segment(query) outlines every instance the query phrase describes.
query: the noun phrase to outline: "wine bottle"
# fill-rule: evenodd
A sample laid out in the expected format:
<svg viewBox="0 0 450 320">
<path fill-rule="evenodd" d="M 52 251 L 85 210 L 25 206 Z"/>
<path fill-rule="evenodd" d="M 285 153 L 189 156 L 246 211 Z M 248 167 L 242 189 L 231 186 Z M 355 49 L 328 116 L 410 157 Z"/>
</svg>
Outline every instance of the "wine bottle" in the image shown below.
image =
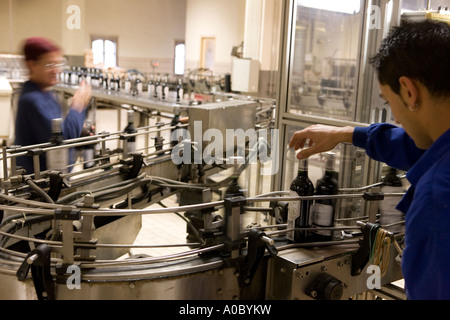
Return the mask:
<svg viewBox="0 0 450 320">
<path fill-rule="evenodd" d="M 287 228 L 307 228 L 311 227 L 310 214 L 311 204 L 312 206 L 312 200 L 301 200 L 299 201 L 290 201 L 288 209 L 288 223 Z M 314 187 L 308 175 L 308 159 L 302 159 L 299 163 L 298 173 L 296 178 L 291 182 L 289 196 L 310 196 L 314 195 Z M 296 230 L 287 232 L 287 238 L 292 241 L 297 242 L 304 242 L 309 240 L 310 236 L 310 232 L 306 230 Z"/>
<path fill-rule="evenodd" d="M 399 232 L 403 231 L 403 226 L 401 223 L 388 227 L 384 227 L 384 226 L 402 221 L 403 220 L 403 216 L 402 212 L 396 209 L 398 203 L 400 198 L 396 197 L 385 197 L 381 202 L 379 207 L 380 219 L 380 224 L 387 230 L 391 232 Z M 397 169 L 390 167 L 389 166 L 388 173 L 383 177 L 382 181 L 381 192 L 384 193 L 403 193 L 404 191 L 401 179 L 397 175 Z"/>
<path fill-rule="evenodd" d="M 98 78 L 98 86 L 99 88 L 103 88 L 103 81 L 104 83 L 103 73 L 101 69 L 99 69 Z"/>
<path fill-rule="evenodd" d="M 168 97 L 169 90 L 167 77 L 164 77 L 163 80 L 161 91 L 161 99 L 164 100 Z"/>
<path fill-rule="evenodd" d="M 178 84 L 176 90 L 176 101 L 179 102 L 183 99 L 183 83 L 182 79 L 178 79 Z"/>
<path fill-rule="evenodd" d="M 161 79 L 159 75 L 158 75 L 157 79 L 155 83 L 155 87 L 154 98 L 159 99 L 157 98 L 161 98 L 162 95 L 161 90 L 162 90 L 161 85 Z"/>
<path fill-rule="evenodd" d="M 97 69 L 94 69 L 92 74 L 91 75 L 91 84 L 93 88 L 98 88 L 98 84 L 99 84 L 98 78 Z"/>
<path fill-rule="evenodd" d="M 79 85 L 81 82 L 81 76 L 80 67 L 74 67 L 74 78 L 71 80 L 73 80 L 73 84 L 75 85 Z"/>
<path fill-rule="evenodd" d="M 143 90 L 143 86 L 142 82 L 138 77 L 136 80 L 136 85 L 137 95 L 141 95 Z"/>
<path fill-rule="evenodd" d="M 86 72 L 85 68 L 80 67 L 79 71 L 80 71 L 79 83 L 81 84 L 82 82 L 86 82 Z"/>
<path fill-rule="evenodd" d="M 114 90 L 116 91 L 120 91 L 120 76 L 115 74 L 114 77 Z"/>
<path fill-rule="evenodd" d="M 325 172 L 323 177 L 317 181 L 315 195 L 334 195 L 338 193 L 337 173 L 335 170 L 335 154 L 330 152 L 331 153 L 326 153 Z M 336 204 L 336 199 L 325 199 L 323 200 L 316 200 L 312 210 L 312 226 L 317 228 L 324 227 L 334 227 L 334 220 Z M 313 240 L 320 241 L 330 241 L 333 237 L 333 230 L 317 230 L 313 231 Z"/>
<path fill-rule="evenodd" d="M 111 78 L 109 73 L 105 73 L 104 82 L 104 89 L 110 91 L 111 89 Z"/>
<path fill-rule="evenodd" d="M 137 131 L 134 126 L 134 112 L 133 110 L 129 110 L 127 114 L 128 119 L 128 123 L 124 131 L 125 134 L 133 134 L 137 132 Z M 126 144 L 127 146 L 126 153 L 129 154 L 135 152 L 136 148 L 136 136 L 131 136 L 126 138 L 127 142 Z"/>
<path fill-rule="evenodd" d="M 90 145 L 85 145 L 83 148 L 84 169 L 88 169 L 94 167 L 95 163 L 94 159 L 95 153 L 95 144 L 88 144 Z M 90 136 L 94 135 L 94 133 L 91 120 L 87 119 L 81 135 L 83 137 Z"/>
<path fill-rule="evenodd" d="M 71 83 L 72 85 L 76 85 L 78 84 L 78 80 L 77 71 L 75 66 L 73 66 L 71 72 Z"/>
<path fill-rule="evenodd" d="M 150 78 L 148 85 L 148 96 L 149 98 L 153 98 L 153 96 L 155 92 L 155 87 L 153 79 L 153 75 L 151 75 Z"/>
<path fill-rule="evenodd" d="M 70 85 L 72 84 L 72 73 L 71 68 L 69 68 L 66 75 L 66 83 Z"/>
<path fill-rule="evenodd" d="M 92 83 L 92 77 L 91 68 L 88 68 L 86 74 L 85 78 L 86 84 L 91 85 Z"/>
<path fill-rule="evenodd" d="M 46 151 L 46 158 L 47 170 L 51 170 L 58 171 L 64 173 L 68 173 L 69 155 L 69 150 L 66 148 L 61 148 L 57 149 Z M 57 118 L 52 120 L 52 132 L 50 140 L 52 147 L 62 146 L 64 139 L 62 129 L 62 118 Z"/>
<path fill-rule="evenodd" d="M 126 82 L 125 80 L 125 85 L 124 89 L 126 94 L 130 94 L 131 92 L 131 81 L 130 77 L 127 77 Z"/>
</svg>

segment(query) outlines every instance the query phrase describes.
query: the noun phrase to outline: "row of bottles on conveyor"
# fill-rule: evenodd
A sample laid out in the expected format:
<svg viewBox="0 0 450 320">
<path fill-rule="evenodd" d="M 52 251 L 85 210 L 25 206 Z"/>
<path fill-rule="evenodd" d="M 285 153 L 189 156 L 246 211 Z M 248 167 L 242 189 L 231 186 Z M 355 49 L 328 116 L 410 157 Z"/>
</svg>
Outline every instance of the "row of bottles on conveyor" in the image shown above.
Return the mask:
<svg viewBox="0 0 450 320">
<path fill-rule="evenodd" d="M 62 126 L 63 122 L 62 118 L 52 119 L 52 132 L 50 140 L 51 147 L 60 147 L 62 148 L 56 148 L 46 151 L 46 165 L 48 170 L 58 171 L 64 173 L 68 173 L 68 167 L 70 163 L 70 149 L 68 148 L 61 147 L 63 145 L 64 139 Z M 88 169 L 95 166 L 95 143 L 88 144 L 79 147 L 75 147 L 74 150 L 81 154 L 84 169 Z M 92 120 L 88 119 L 85 122 L 79 138 L 83 138 L 95 135 L 95 128 L 92 124 Z M 133 111 L 128 111 L 128 123 L 124 130 L 124 134 L 132 134 L 137 132 L 133 123 Z M 134 152 L 136 147 L 135 146 L 136 136 L 127 137 L 127 148 L 126 153 L 129 154 Z"/>
<path fill-rule="evenodd" d="M 71 68 L 63 70 L 60 74 L 59 78 L 60 82 L 71 85 L 78 85 L 83 81 L 90 85 L 94 88 L 102 88 L 111 90 L 116 91 L 120 91 L 121 86 L 119 73 L 107 73 L 102 70 L 98 68 L 93 68 L 71 67 Z"/>
<path fill-rule="evenodd" d="M 299 230 L 289 231 L 287 235 L 288 239 L 295 242 L 322 241 L 328 241 L 333 240 L 334 236 L 333 230 L 325 228 L 335 226 L 335 221 L 336 199 L 317 199 L 313 200 L 291 201 L 288 208 L 287 229 L 294 228 L 304 229 L 311 228 L 311 230 Z M 335 154 L 331 152 L 326 152 L 325 172 L 322 178 L 317 181 L 315 188 L 308 175 L 308 159 L 299 160 L 299 164 L 298 173 L 290 185 L 290 196 L 294 197 L 299 196 L 301 197 L 334 195 L 338 194 L 338 174 L 335 170 Z M 396 232 L 402 231 L 402 227 L 403 214 L 395 208 L 399 201 L 398 197 L 387 197 L 380 202 L 379 211 L 380 216 L 379 223 L 383 226 L 394 224 L 393 226 L 386 227 L 387 231 Z M 404 192 L 403 186 L 401 181 L 397 174 L 397 169 L 388 167 L 388 173 L 383 177 L 381 191 L 384 193 L 400 193 Z M 290 158 L 295 157 L 295 153 L 292 149 L 287 152 L 291 152 Z"/>
<path fill-rule="evenodd" d="M 79 85 L 83 80 L 94 88 L 98 89 L 101 88 L 113 91 L 120 91 L 135 96 L 146 96 L 151 99 L 166 100 L 169 98 L 169 88 L 168 75 L 161 77 L 161 75 L 157 73 L 156 78 L 152 73 L 146 87 L 143 81 L 139 77 L 127 75 L 126 79 L 122 79 L 119 73 L 105 73 L 102 69 L 94 68 L 72 67 L 61 72 L 59 78 L 60 82 L 71 85 Z M 179 102 L 183 99 L 184 92 L 182 79 L 178 79 L 175 90 L 173 93 L 173 97 Z M 144 93 L 145 86 L 148 90 Z"/>
<path fill-rule="evenodd" d="M 47 151 L 46 156 L 46 165 L 48 170 L 58 171 L 63 173 L 67 173 L 70 162 L 70 149 L 62 147 L 64 140 L 62 125 L 64 121 L 60 118 L 52 119 L 51 127 L 52 131 L 50 141 L 52 147 L 60 147 L 62 148 L 57 148 Z M 95 157 L 95 144 L 88 144 L 84 146 L 75 148 L 76 151 L 81 152 L 83 160 L 83 168 L 88 169 L 94 167 L 95 163 L 94 159 Z M 95 133 L 91 120 L 87 119 L 83 127 L 80 137 L 84 137 L 93 136 Z"/>
<path fill-rule="evenodd" d="M 51 170 L 60 171 L 64 173 L 68 172 L 67 167 L 69 164 L 69 148 L 56 148 L 51 150 L 47 151 L 46 161 L 47 169 Z M 126 147 L 125 154 L 133 154 L 136 150 L 136 136 L 137 130 L 134 125 L 134 110 L 128 110 L 127 115 L 127 124 L 123 131 L 126 142 Z M 83 161 L 83 168 L 88 169 L 95 166 L 95 143 L 94 143 L 74 148 L 81 154 Z M 63 122 L 62 118 L 52 119 L 52 133 L 50 141 L 53 147 L 62 145 L 64 141 L 62 126 Z M 86 119 L 80 137 L 83 138 L 95 135 L 95 127 L 90 119 Z M 171 126 L 177 127 L 180 123 L 180 113 L 177 109 L 171 122 Z M 158 149 L 162 148 L 162 143 L 159 147 L 155 140 L 155 148 Z"/>
<path fill-rule="evenodd" d="M 158 99 L 165 100 L 169 97 L 169 88 L 168 77 L 166 76 L 162 78 L 158 74 L 155 80 L 154 75 L 151 75 L 148 83 L 147 92 L 148 98 Z M 176 89 L 175 91 L 176 95 L 176 101 L 182 101 L 184 93 L 183 86 L 183 80 L 178 78 Z"/>
</svg>

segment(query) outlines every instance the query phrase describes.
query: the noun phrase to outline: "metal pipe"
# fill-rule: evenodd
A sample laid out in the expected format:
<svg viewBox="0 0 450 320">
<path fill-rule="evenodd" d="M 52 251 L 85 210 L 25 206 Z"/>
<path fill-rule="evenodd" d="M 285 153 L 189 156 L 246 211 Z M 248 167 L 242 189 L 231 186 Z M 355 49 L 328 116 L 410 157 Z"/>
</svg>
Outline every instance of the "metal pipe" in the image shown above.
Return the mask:
<svg viewBox="0 0 450 320">
<path fill-rule="evenodd" d="M 100 268 L 131 265 L 150 263 L 159 262 L 163 262 L 169 260 L 181 258 L 196 254 L 204 253 L 219 250 L 225 246 L 221 244 L 209 247 L 198 249 L 191 250 L 184 252 L 167 255 L 158 257 L 154 257 L 135 259 L 130 259 L 118 261 L 101 260 L 94 262 L 82 262 L 81 265 L 82 268 Z"/>
</svg>

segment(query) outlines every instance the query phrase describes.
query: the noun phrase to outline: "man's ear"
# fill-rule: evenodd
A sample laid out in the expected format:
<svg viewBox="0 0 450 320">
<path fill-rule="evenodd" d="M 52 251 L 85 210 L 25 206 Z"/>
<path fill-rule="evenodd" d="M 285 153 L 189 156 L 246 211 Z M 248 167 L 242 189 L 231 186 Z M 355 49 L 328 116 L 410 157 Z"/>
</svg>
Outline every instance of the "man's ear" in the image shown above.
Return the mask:
<svg viewBox="0 0 450 320">
<path fill-rule="evenodd" d="M 415 80 L 405 76 L 403 76 L 399 78 L 400 90 L 400 95 L 405 104 L 406 104 L 411 111 L 416 111 L 419 106 L 419 89 Z"/>
</svg>

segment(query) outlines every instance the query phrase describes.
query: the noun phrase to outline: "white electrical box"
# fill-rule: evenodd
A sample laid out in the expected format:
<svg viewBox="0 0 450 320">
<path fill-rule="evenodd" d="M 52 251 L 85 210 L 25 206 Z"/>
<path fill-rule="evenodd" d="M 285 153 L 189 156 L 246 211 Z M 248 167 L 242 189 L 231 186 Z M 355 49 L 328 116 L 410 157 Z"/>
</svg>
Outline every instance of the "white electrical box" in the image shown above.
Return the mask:
<svg viewBox="0 0 450 320">
<path fill-rule="evenodd" d="M 232 91 L 241 92 L 258 92 L 259 86 L 259 73 L 260 65 L 259 61 L 250 59 L 245 59 L 235 58 L 233 62 L 233 69 L 232 74 L 231 85 Z"/>
<path fill-rule="evenodd" d="M 11 115 L 12 111 L 11 108 L 12 88 L 9 82 L 6 77 L 0 77 L 0 115 L 1 113 L 0 122 L 0 138 L 8 139 L 10 135 L 10 127 Z"/>
</svg>

